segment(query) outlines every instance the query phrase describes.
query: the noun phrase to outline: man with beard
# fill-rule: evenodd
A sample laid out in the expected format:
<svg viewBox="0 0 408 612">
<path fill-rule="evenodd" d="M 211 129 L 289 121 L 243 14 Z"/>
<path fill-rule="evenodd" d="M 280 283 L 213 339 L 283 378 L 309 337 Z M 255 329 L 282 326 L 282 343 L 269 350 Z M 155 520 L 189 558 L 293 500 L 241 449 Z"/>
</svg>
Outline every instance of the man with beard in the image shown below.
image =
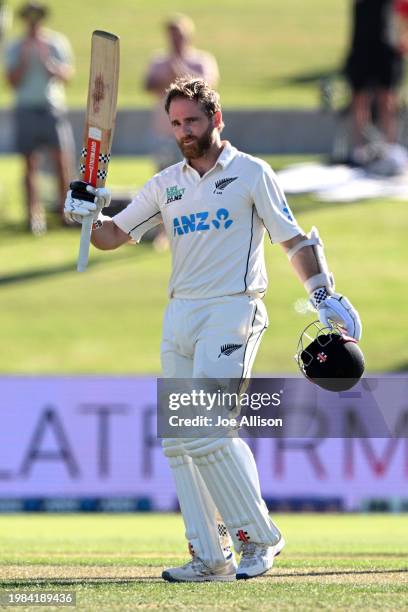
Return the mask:
<svg viewBox="0 0 408 612">
<path fill-rule="evenodd" d="M 173 269 L 169 285 L 169 302 L 164 319 L 161 358 L 164 378 L 202 379 L 218 385 L 220 379 L 244 379 L 249 377 L 261 338 L 269 322 L 263 300 L 267 283 L 263 247 L 265 229 L 273 242 L 281 243 L 326 326 L 329 320 L 340 322 L 351 336 L 360 338 L 361 326 L 358 314 L 347 299 L 333 292 L 333 277 L 328 271 L 321 242 L 316 229 L 307 237 L 298 226 L 270 167 L 263 161 L 240 152 L 220 136 L 224 125 L 218 94 L 201 79 L 179 79 L 169 87 L 165 103 L 173 133 L 185 159 L 154 176 L 141 190 L 129 206 L 110 220 L 100 214 L 101 208 L 109 203 L 109 191 L 88 186 L 86 190 L 95 195 L 95 203 L 74 199 L 69 191 L 65 207 L 68 217 L 79 222 L 91 213 L 95 222 L 91 240 L 98 249 L 114 249 L 132 239 L 136 241 L 151 227 L 163 221 L 171 245 Z M 180 567 L 169 568 L 161 574 L 166 581 L 225 581 L 252 578 L 268 571 L 285 544 L 278 528 L 271 520 L 261 494 L 256 465 L 250 449 L 243 440 L 228 433 L 223 437 L 163 439 L 163 447 L 173 473 L 192 560 Z M 240 558 L 238 568 L 231 550 L 231 539 Z M 224 522 L 216 520 L 219 512 Z"/>
</svg>

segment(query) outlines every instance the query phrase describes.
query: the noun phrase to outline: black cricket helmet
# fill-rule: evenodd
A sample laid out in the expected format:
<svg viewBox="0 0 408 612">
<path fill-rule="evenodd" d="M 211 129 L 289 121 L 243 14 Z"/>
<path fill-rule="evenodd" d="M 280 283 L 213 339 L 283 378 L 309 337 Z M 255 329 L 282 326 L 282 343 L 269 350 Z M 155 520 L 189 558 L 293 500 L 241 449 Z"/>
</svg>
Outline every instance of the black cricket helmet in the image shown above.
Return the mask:
<svg viewBox="0 0 408 612">
<path fill-rule="evenodd" d="M 340 326 L 325 327 L 318 321 L 314 321 L 305 328 L 300 337 L 295 358 L 303 375 L 322 388 L 331 391 L 343 391 L 352 388 L 359 380 L 363 374 L 365 365 L 363 354 L 356 340 L 346 335 Z"/>
</svg>

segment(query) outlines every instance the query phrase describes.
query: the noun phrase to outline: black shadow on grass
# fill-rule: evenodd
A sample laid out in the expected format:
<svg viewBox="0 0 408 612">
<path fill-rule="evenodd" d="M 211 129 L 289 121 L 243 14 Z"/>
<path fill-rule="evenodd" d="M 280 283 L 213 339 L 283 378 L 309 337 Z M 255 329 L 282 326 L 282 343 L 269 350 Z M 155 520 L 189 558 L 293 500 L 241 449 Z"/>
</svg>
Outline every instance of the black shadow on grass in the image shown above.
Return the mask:
<svg viewBox="0 0 408 612">
<path fill-rule="evenodd" d="M 301 72 L 295 74 L 279 77 L 273 81 L 277 84 L 284 85 L 300 85 L 317 84 L 323 79 L 331 78 L 340 77 L 341 75 L 340 71 L 336 68 L 323 68 L 318 70 Z"/>
<path fill-rule="evenodd" d="M 311 571 L 303 573 L 302 572 L 284 573 L 273 572 L 261 577 L 265 579 L 289 577 L 297 578 L 319 576 L 364 575 L 397 574 L 401 574 L 408 573 L 408 568 L 406 569 L 389 569 L 367 570 L 343 570 Z"/>
<path fill-rule="evenodd" d="M 317 95 L 320 90 L 321 83 L 326 81 L 330 83 L 334 82 L 336 84 L 342 80 L 344 80 L 341 72 L 336 67 L 312 71 L 300 72 L 295 74 L 274 76 L 269 74 L 260 80 L 260 84 L 265 91 L 270 91 L 282 87 L 315 87 Z"/>
<path fill-rule="evenodd" d="M 164 580 L 159 576 L 150 576 L 119 578 L 106 576 L 108 577 L 93 578 L 87 579 L 82 577 L 75 579 L 53 579 L 41 577 L 41 578 L 32 577 L 28 579 L 15 580 L 0 580 L 0 587 L 15 588 L 32 587 L 39 584 L 43 584 L 59 586 L 73 586 L 83 584 L 89 586 L 97 586 L 103 584 L 112 584 L 116 585 L 149 582 L 153 581 L 158 582 Z M 368 570 L 359 570 L 317 571 L 286 573 L 272 572 L 259 578 L 266 579 L 287 578 L 296 578 L 328 576 L 357 575 L 403 574 L 408 573 L 408 569 L 390 569 Z"/>
<path fill-rule="evenodd" d="M 76 271 L 76 261 L 63 264 L 24 271 L 14 274 L 4 275 L 0 276 L 0 287 L 49 277 L 67 273 L 71 273 Z M 105 266 L 110 263 L 122 260 L 129 259 L 130 253 L 125 253 L 122 255 L 114 258 L 109 258 L 92 261 L 89 261 L 88 268 L 94 268 L 102 264 Z"/>
<path fill-rule="evenodd" d="M 38 578 L 33 577 L 33 578 L 21 580 L 0 580 L 0 587 L 7 588 L 17 588 L 32 587 L 45 584 L 58 587 L 63 586 L 73 586 L 77 585 L 96 586 L 103 584 L 110 584 L 117 585 L 135 583 L 152 582 L 164 581 L 160 576 L 144 576 L 142 577 L 120 578 L 111 577 L 89 578 L 66 579 Z"/>
</svg>

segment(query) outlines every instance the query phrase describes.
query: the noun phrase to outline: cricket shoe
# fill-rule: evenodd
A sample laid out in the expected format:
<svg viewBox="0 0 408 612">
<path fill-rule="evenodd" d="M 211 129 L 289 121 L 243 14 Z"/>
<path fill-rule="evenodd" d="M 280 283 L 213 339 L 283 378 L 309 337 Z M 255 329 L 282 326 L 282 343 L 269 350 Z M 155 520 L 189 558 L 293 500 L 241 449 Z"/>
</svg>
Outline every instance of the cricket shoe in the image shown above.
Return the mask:
<svg viewBox="0 0 408 612">
<path fill-rule="evenodd" d="M 241 550 L 242 553 L 240 562 L 237 570 L 236 577 L 237 580 L 254 578 L 263 574 L 273 567 L 274 558 L 279 555 L 285 544 L 283 537 L 282 536 L 277 544 L 273 546 L 268 546 L 263 544 L 251 543 L 253 542 L 243 544 Z"/>
<path fill-rule="evenodd" d="M 199 557 L 194 557 L 191 561 L 180 567 L 174 567 L 163 571 L 162 576 L 163 579 L 170 582 L 199 582 L 216 581 L 223 582 L 234 581 L 236 577 L 237 565 L 234 557 L 231 554 L 231 558 L 221 567 L 216 569 L 209 568 Z"/>
</svg>

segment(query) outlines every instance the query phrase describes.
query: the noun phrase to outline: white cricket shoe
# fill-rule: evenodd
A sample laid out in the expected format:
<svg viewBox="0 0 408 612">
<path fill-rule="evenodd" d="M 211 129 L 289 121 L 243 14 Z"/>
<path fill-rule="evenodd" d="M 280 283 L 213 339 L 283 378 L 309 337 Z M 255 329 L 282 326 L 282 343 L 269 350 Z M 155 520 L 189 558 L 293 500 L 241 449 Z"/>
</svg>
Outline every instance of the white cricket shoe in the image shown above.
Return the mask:
<svg viewBox="0 0 408 612">
<path fill-rule="evenodd" d="M 242 545 L 241 552 L 241 558 L 236 575 L 236 579 L 247 579 L 259 576 L 271 569 L 275 558 L 281 551 L 285 544 L 285 542 L 282 536 L 278 543 L 274 546 L 268 546 L 263 544 L 251 543 L 246 543 Z"/>
<path fill-rule="evenodd" d="M 208 567 L 199 557 L 195 557 L 189 562 L 182 566 L 170 568 L 162 572 L 162 578 L 167 581 L 172 582 L 195 582 L 218 581 L 223 582 L 234 581 L 236 577 L 237 565 L 235 559 L 232 555 L 225 565 L 218 569 L 214 570 Z"/>
</svg>

